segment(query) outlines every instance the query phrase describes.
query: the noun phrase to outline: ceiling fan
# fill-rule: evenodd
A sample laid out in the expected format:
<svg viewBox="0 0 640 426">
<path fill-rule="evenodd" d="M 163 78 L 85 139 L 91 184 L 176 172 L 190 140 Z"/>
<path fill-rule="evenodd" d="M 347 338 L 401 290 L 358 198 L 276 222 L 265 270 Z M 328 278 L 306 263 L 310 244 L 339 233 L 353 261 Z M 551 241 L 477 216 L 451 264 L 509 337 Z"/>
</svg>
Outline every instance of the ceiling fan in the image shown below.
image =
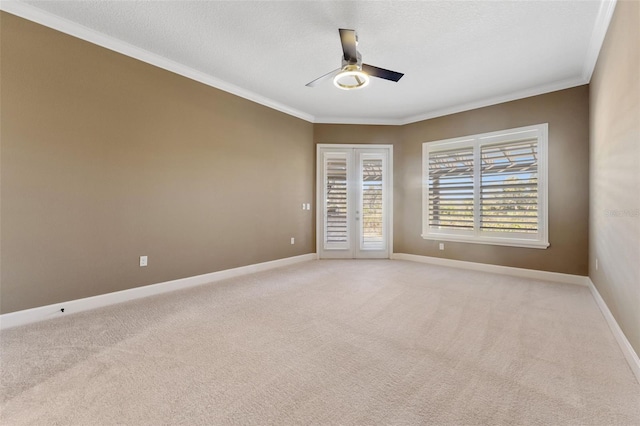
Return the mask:
<svg viewBox="0 0 640 426">
<path fill-rule="evenodd" d="M 372 76 L 396 82 L 405 74 L 362 63 L 362 56 L 357 50 L 357 36 L 355 30 L 347 29 L 339 29 L 340 37 L 343 51 L 342 66 L 306 84 L 307 87 L 315 87 L 327 80 L 333 78 L 334 85 L 341 89 L 348 90 L 359 89 L 365 87 L 369 84 L 369 77 Z"/>
</svg>

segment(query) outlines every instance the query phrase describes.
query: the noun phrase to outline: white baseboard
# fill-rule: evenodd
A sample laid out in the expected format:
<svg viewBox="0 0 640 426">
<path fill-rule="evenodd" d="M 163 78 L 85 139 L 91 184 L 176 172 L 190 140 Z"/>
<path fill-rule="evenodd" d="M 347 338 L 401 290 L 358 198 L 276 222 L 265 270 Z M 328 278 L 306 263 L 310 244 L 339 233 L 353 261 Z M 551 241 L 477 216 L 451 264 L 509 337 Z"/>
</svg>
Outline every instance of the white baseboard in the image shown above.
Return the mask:
<svg viewBox="0 0 640 426">
<path fill-rule="evenodd" d="M 640 359 L 621 329 L 608 307 L 589 277 L 588 282 L 589 289 L 612 332 L 622 352 L 637 380 L 640 384 Z"/>
<path fill-rule="evenodd" d="M 318 256 L 314 253 L 302 255 L 235 268 L 145 286 L 59 303 L 0 315 L 0 330 L 54 318 L 69 314 L 75 313 L 164 293 L 196 286 L 226 279 L 245 275 L 311 260 L 316 260 Z"/>
<path fill-rule="evenodd" d="M 436 265 L 492 273 L 542 280 L 551 281 L 562 283 L 575 284 L 586 286 L 588 285 L 588 277 L 576 275 L 512 267 L 448 259 L 410 254 L 394 253 L 390 258 L 398 260 L 405 260 Z"/>
<path fill-rule="evenodd" d="M 80 312 L 155 295 L 205 284 L 298 263 L 318 259 L 316 252 L 302 255 L 189 277 L 100 295 L 0 315 L 0 330 L 54 318 L 63 315 Z M 640 359 L 621 329 L 589 277 L 503 266 L 408 254 L 394 253 L 391 258 L 397 260 L 405 260 L 436 265 L 536 279 L 588 286 L 638 382 L 640 383 Z"/>
<path fill-rule="evenodd" d="M 621 329 L 604 301 L 589 277 L 568 274 L 501 266 L 448 259 L 400 253 L 394 253 L 390 258 L 398 260 L 405 260 L 442 266 L 472 270 L 513 276 L 587 286 L 590 291 L 612 332 L 623 354 L 638 382 L 640 383 L 640 359 Z"/>
</svg>

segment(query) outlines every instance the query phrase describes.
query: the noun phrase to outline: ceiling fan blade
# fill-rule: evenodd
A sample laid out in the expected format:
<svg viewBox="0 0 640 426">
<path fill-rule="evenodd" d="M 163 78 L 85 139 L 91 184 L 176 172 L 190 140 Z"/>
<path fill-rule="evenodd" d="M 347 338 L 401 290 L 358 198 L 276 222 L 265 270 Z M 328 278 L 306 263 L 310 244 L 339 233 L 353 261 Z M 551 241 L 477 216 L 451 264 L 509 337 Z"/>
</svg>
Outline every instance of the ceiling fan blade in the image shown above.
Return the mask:
<svg viewBox="0 0 640 426">
<path fill-rule="evenodd" d="M 392 81 L 397 82 L 402 78 L 404 74 L 366 64 L 362 64 L 362 71 L 371 76 L 372 76 Z"/>
<path fill-rule="evenodd" d="M 345 29 L 339 29 L 342 47 L 344 55 L 344 60 L 350 63 L 356 63 L 357 61 L 356 33 L 355 30 Z"/>
<path fill-rule="evenodd" d="M 319 85 L 325 81 L 333 77 L 338 74 L 341 70 L 341 68 L 338 68 L 334 70 L 310 82 L 305 85 L 308 87 L 315 87 Z"/>
</svg>

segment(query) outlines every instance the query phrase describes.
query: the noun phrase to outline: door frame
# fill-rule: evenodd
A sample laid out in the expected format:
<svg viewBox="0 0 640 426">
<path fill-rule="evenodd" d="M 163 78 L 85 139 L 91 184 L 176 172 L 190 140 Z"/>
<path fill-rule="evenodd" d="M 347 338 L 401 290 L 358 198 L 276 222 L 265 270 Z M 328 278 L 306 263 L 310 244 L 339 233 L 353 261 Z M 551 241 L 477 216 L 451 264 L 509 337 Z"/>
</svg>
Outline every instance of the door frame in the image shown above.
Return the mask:
<svg viewBox="0 0 640 426">
<path fill-rule="evenodd" d="M 324 144 L 316 144 L 316 235 L 316 257 L 320 260 L 321 246 L 323 243 L 321 222 L 323 219 L 323 207 L 324 203 L 322 199 L 324 192 L 323 184 L 324 180 L 322 175 L 324 166 L 322 161 L 321 150 L 326 148 L 343 149 L 386 149 L 388 153 L 388 168 L 387 172 L 388 188 L 386 199 L 387 203 L 387 245 L 388 259 L 392 258 L 393 252 L 393 213 L 394 209 L 393 196 L 393 144 Z"/>
</svg>

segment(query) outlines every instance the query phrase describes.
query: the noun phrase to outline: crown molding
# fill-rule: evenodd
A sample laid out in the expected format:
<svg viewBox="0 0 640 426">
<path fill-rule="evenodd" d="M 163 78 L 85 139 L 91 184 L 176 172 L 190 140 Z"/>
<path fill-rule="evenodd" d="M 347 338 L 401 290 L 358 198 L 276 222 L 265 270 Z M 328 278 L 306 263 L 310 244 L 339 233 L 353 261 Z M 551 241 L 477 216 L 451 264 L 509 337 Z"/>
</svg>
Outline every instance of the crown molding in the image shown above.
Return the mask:
<svg viewBox="0 0 640 426">
<path fill-rule="evenodd" d="M 105 34 L 47 12 L 35 7 L 17 0 L 1 0 L 0 5 L 0 10 L 37 23 L 72 36 L 144 62 L 188 78 L 268 107 L 312 123 L 315 118 L 311 115 L 232 84 L 164 57 L 140 48 Z"/>
<path fill-rule="evenodd" d="M 617 3 L 617 0 L 603 0 L 600 4 L 600 6 L 591 36 L 583 68 L 583 79 L 589 83 L 595 68 L 600 51 L 604 42 L 605 37 Z"/>
<path fill-rule="evenodd" d="M 340 124 L 363 125 L 381 125 L 398 126 L 404 124 L 402 119 L 393 119 L 371 118 L 340 117 L 316 117 L 313 124 Z"/>
<path fill-rule="evenodd" d="M 341 117 L 316 117 L 313 123 L 322 124 L 346 124 L 369 125 L 388 125 L 401 126 L 439 117 L 499 104 L 571 88 L 586 84 L 589 82 L 581 77 L 575 77 L 557 82 L 533 87 L 523 90 L 507 94 L 446 108 L 439 109 L 401 119 L 373 119 Z"/>
<path fill-rule="evenodd" d="M 435 110 L 422 114 L 409 117 L 403 120 L 399 124 L 404 125 L 439 117 L 463 112 L 527 98 L 583 85 L 589 83 L 581 77 L 575 77 L 557 82 L 537 86 L 503 95 L 471 102 L 452 107 Z"/>
<path fill-rule="evenodd" d="M 442 108 L 403 118 L 394 118 L 390 119 L 378 118 L 317 116 L 304 112 L 219 79 L 138 47 L 47 12 L 18 0 L 1 0 L 0 5 L 1 10 L 136 59 L 265 106 L 312 123 L 324 124 L 386 125 L 399 126 L 525 98 L 570 88 L 589 83 L 616 4 L 616 0 L 602 0 L 598 13 L 581 76 L 534 87 L 504 95 L 479 100 L 451 107 Z"/>
</svg>

